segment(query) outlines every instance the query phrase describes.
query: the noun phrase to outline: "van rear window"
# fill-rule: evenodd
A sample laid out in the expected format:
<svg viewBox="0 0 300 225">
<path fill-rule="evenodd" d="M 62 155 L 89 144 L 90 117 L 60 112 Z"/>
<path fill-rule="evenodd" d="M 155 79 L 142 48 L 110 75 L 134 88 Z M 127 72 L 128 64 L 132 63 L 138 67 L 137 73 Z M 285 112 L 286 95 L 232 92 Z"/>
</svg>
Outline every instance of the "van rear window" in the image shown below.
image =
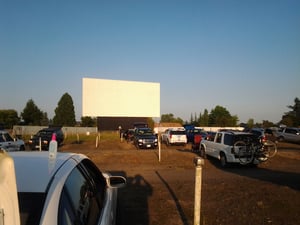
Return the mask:
<svg viewBox="0 0 300 225">
<path fill-rule="evenodd" d="M 185 131 L 171 131 L 171 134 L 178 135 L 185 135 L 186 134 Z"/>
</svg>

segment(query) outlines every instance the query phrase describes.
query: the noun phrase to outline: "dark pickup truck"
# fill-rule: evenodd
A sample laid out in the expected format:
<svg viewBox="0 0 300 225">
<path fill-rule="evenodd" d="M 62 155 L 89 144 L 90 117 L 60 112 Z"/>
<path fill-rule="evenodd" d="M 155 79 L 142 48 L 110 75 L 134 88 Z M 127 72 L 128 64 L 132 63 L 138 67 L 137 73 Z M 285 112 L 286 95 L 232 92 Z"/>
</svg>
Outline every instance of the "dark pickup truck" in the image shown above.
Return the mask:
<svg viewBox="0 0 300 225">
<path fill-rule="evenodd" d="M 50 141 L 51 141 L 52 135 L 53 134 L 57 135 L 56 136 L 56 140 L 59 146 L 63 143 L 64 139 L 64 135 L 60 127 L 52 127 L 48 128 L 45 128 L 37 132 L 29 141 L 29 146 L 31 150 L 39 150 L 37 149 L 44 150 L 48 150 Z"/>
</svg>

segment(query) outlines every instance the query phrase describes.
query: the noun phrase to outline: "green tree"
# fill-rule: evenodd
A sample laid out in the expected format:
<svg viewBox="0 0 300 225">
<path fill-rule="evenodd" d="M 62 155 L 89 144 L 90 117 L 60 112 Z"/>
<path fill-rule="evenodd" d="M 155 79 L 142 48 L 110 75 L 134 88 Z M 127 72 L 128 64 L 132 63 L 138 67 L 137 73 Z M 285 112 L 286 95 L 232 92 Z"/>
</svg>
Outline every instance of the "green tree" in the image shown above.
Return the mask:
<svg viewBox="0 0 300 225">
<path fill-rule="evenodd" d="M 53 119 L 53 125 L 58 126 L 75 126 L 76 123 L 74 106 L 72 98 L 68 93 L 65 93 L 61 98 L 58 103 L 58 105 L 55 110 L 55 115 Z"/>
<path fill-rule="evenodd" d="M 286 113 L 282 117 L 281 123 L 282 123 L 288 126 L 292 126 L 299 127 L 300 125 L 300 100 L 296 97 L 294 100 L 294 105 L 291 105 L 287 106 L 287 107 L 292 110 Z"/>
<path fill-rule="evenodd" d="M 249 128 L 253 128 L 254 126 L 254 119 L 252 118 L 250 118 L 247 123 L 247 127 Z"/>
<path fill-rule="evenodd" d="M 32 99 L 30 99 L 26 104 L 26 105 L 22 112 L 21 111 L 21 116 L 23 120 L 25 125 L 41 125 L 41 122 L 43 118 L 43 113 L 36 105 Z"/>
<path fill-rule="evenodd" d="M 97 118 L 93 118 L 89 116 L 84 116 L 86 117 L 81 117 L 81 126 L 84 127 L 95 127 L 97 124 Z"/>
<path fill-rule="evenodd" d="M 19 119 L 18 114 L 16 110 L 9 109 L 7 110 L 0 110 L 0 124 L 2 124 L 4 128 L 11 129 L 12 127 L 20 122 L 20 117 Z"/>
<path fill-rule="evenodd" d="M 195 112 L 194 117 L 192 113 L 191 115 L 189 124 L 196 126 L 198 125 L 198 119 L 196 113 Z"/>
<path fill-rule="evenodd" d="M 207 109 L 205 109 L 203 113 L 203 114 L 200 115 L 199 120 L 199 126 L 209 126 L 209 114 Z"/>
<path fill-rule="evenodd" d="M 183 120 L 181 118 L 177 117 L 176 119 L 172 113 L 168 113 L 170 114 L 163 114 L 162 113 L 160 122 L 163 123 L 163 122 L 168 123 L 178 123 L 183 124 Z"/>
<path fill-rule="evenodd" d="M 48 116 L 46 112 L 44 112 L 43 115 L 41 122 L 41 125 L 44 126 L 48 126 L 49 125 L 49 121 Z"/>
<path fill-rule="evenodd" d="M 214 109 L 212 109 L 209 115 L 209 125 L 212 126 L 218 126 L 222 127 L 231 126 L 236 126 L 238 121 L 238 117 L 236 116 L 231 116 L 231 115 L 227 109 L 221 106 L 217 105 Z"/>
<path fill-rule="evenodd" d="M 263 120 L 262 123 L 262 128 L 264 128 L 273 127 L 274 125 L 274 123 L 267 120 Z"/>
<path fill-rule="evenodd" d="M 155 120 L 154 122 L 153 118 L 149 117 L 147 119 L 147 123 L 150 128 L 153 129 L 154 129 Z"/>
</svg>

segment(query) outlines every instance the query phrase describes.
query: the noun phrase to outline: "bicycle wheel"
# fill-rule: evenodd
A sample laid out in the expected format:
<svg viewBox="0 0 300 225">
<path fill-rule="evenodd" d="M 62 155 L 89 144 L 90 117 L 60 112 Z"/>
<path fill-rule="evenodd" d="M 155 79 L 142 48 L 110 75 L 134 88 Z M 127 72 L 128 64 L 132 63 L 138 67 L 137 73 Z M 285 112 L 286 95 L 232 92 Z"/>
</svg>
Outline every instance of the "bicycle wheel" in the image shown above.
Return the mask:
<svg viewBox="0 0 300 225">
<path fill-rule="evenodd" d="M 255 159 L 256 159 L 261 162 L 265 162 L 267 161 L 269 157 L 267 156 L 269 155 L 267 149 L 263 147 L 265 146 L 263 144 L 261 145 L 257 145 L 254 147 L 255 151 L 255 155 L 254 153 L 255 157 L 254 155 Z"/>
<path fill-rule="evenodd" d="M 263 144 L 263 147 L 266 152 L 266 156 L 269 158 L 271 158 L 275 156 L 277 152 L 277 145 L 272 141 L 269 140 L 267 141 Z"/>
<path fill-rule="evenodd" d="M 252 162 L 254 157 L 253 149 L 243 141 L 236 141 L 234 145 L 234 151 L 237 152 L 238 158 L 240 162 L 240 164 L 244 165 L 248 164 Z"/>
</svg>

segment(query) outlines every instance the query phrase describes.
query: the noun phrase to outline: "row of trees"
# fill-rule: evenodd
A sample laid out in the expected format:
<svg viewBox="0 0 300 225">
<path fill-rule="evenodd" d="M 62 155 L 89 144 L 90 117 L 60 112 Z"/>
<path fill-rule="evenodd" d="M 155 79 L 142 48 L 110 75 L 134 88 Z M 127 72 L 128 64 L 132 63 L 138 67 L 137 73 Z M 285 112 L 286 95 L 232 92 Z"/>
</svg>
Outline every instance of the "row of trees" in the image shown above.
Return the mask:
<svg viewBox="0 0 300 225">
<path fill-rule="evenodd" d="M 183 124 L 185 123 L 191 124 L 197 126 L 203 126 L 207 127 L 212 126 L 228 127 L 235 126 L 246 126 L 250 128 L 255 127 L 267 127 L 276 126 L 282 124 L 287 126 L 296 127 L 300 127 L 300 100 L 296 97 L 294 100 L 294 105 L 289 105 L 287 106 L 290 110 L 283 115 L 281 121 L 275 124 L 267 120 L 264 120 L 260 123 L 254 123 L 254 119 L 250 118 L 246 123 L 238 123 L 239 121 L 238 116 L 234 115 L 231 115 L 227 109 L 223 107 L 218 105 L 209 112 L 205 108 L 204 112 L 199 114 L 199 116 L 195 115 L 191 115 L 190 121 L 184 121 L 178 117 L 177 118 L 171 113 L 162 115 L 160 122 L 166 122 L 179 123 Z"/>
<path fill-rule="evenodd" d="M 48 119 L 47 113 L 40 110 L 31 98 L 19 116 L 16 110 L 0 110 L 0 125 L 5 128 L 12 128 L 12 126 L 17 124 L 46 126 L 50 125 L 57 126 L 75 126 L 79 125 L 85 127 L 89 127 L 96 126 L 96 118 L 88 117 L 81 117 L 81 122 L 78 124 L 75 118 L 75 112 L 72 97 L 66 92 L 60 99 L 56 108 L 55 109 L 55 115 L 52 119 Z M 229 111 L 224 107 L 218 105 L 209 112 L 206 108 L 199 116 L 195 115 L 191 115 L 190 121 L 184 121 L 178 117 L 176 119 L 172 113 L 161 115 L 161 119 L 160 122 L 174 122 L 182 124 L 188 123 L 197 126 L 218 126 L 223 127 L 230 126 L 237 126 L 242 124 L 238 124 L 239 120 L 237 115 L 231 115 Z M 288 126 L 300 127 L 300 101 L 297 97 L 294 100 L 294 105 L 290 105 L 286 106 L 291 110 L 282 115 L 282 120 L 278 123 Z M 253 119 L 249 119 L 244 125 L 250 127 L 258 126 L 261 127 L 268 127 L 273 126 L 276 124 L 266 120 L 259 124 L 255 124 Z M 151 122 L 155 123 L 152 119 Z"/>
<path fill-rule="evenodd" d="M 191 115 L 190 121 L 184 121 L 180 118 L 175 118 L 173 114 L 171 113 L 162 115 L 161 118 L 160 122 L 168 122 L 186 124 L 191 124 L 197 126 L 207 127 L 212 126 L 218 126 L 222 127 L 233 126 L 237 126 L 238 124 L 238 117 L 235 115 L 231 115 L 229 111 L 225 108 L 221 106 L 217 105 L 214 109 L 212 109 L 210 113 L 205 108 L 204 112 L 199 114 L 199 116 L 195 115 Z"/>
<path fill-rule="evenodd" d="M 20 114 L 20 118 L 16 110 L 0 110 L 0 124 L 5 128 L 12 128 L 13 125 L 19 124 L 26 125 L 49 126 L 49 125 L 56 126 L 74 126 L 78 125 L 75 118 L 75 113 L 73 101 L 72 97 L 66 92 L 60 99 L 56 108 L 55 109 L 55 114 L 53 119 L 48 119 L 47 113 L 39 109 L 32 99 L 27 102 L 25 107 Z M 96 119 L 89 117 L 82 117 L 80 125 L 83 126 L 96 126 Z"/>
</svg>

